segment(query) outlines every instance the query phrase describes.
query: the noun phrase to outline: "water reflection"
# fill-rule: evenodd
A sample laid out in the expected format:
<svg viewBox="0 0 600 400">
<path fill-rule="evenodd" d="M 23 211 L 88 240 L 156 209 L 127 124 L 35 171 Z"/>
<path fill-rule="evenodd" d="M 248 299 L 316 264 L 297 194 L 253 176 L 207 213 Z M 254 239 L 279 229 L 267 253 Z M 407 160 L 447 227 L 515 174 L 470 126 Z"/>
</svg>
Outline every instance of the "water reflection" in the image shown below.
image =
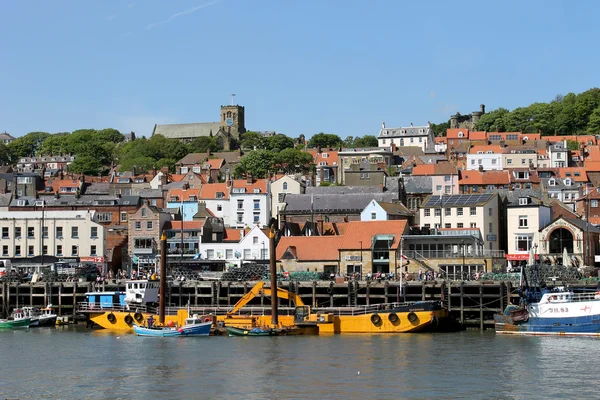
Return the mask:
<svg viewBox="0 0 600 400">
<path fill-rule="evenodd" d="M 104 398 L 108 399 L 221 398 L 263 399 L 268 398 L 380 399 L 413 398 L 595 398 L 595 370 L 591 367 L 600 354 L 596 340 L 581 338 L 551 338 L 496 336 L 491 332 L 463 332 L 452 334 L 356 335 L 268 337 L 260 338 L 149 338 L 72 328 L 50 329 L 0 332 L 0 392 L 4 398 L 38 399 L 43 398 Z"/>
</svg>

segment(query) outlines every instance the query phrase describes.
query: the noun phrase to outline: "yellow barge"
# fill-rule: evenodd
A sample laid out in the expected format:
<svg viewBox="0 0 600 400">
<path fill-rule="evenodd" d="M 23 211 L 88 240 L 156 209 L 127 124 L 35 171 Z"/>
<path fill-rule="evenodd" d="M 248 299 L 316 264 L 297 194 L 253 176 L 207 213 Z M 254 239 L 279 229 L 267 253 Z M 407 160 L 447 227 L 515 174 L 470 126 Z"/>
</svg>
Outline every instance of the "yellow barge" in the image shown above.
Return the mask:
<svg viewBox="0 0 600 400">
<path fill-rule="evenodd" d="M 230 310 L 219 308 L 167 308 L 165 318 L 165 325 L 172 324 L 182 325 L 191 313 L 202 315 L 217 326 L 229 326 L 241 328 L 268 327 L 274 328 L 297 327 L 304 327 L 306 332 L 322 334 L 366 333 L 399 333 L 414 332 L 435 328 L 449 319 L 449 313 L 439 301 L 427 301 L 411 303 L 395 303 L 361 307 L 320 308 L 314 309 L 304 304 L 298 296 L 281 289 L 277 289 L 277 297 L 295 300 L 296 308 L 281 308 L 278 317 L 279 323 L 277 327 L 271 325 L 270 309 L 265 307 L 245 307 L 256 295 L 272 296 L 271 290 L 264 287 L 264 282 L 259 282 Z M 155 300 L 157 287 L 152 281 L 132 281 L 127 283 L 127 292 L 87 292 L 88 302 L 78 304 L 78 311 L 87 315 L 90 321 L 106 329 L 124 332 L 133 332 L 133 324 L 144 325 L 150 315 L 158 322 L 157 310 L 147 306 L 148 302 L 143 300 Z M 123 301 L 129 299 L 142 300 L 138 303 Z"/>
</svg>

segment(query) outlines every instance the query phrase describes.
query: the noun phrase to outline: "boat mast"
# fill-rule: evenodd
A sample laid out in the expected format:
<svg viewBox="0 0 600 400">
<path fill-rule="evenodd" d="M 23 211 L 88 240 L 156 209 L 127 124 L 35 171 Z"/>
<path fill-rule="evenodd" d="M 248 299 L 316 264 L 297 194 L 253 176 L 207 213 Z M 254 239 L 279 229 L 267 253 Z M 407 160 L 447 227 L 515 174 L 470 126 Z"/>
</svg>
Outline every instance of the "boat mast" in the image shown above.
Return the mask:
<svg viewBox="0 0 600 400">
<path fill-rule="evenodd" d="M 165 312 L 166 290 L 166 263 L 167 249 L 166 234 L 164 229 L 161 234 L 160 241 L 160 270 L 159 309 L 159 323 L 162 325 L 165 321 Z"/>
<path fill-rule="evenodd" d="M 275 243 L 275 225 L 278 221 L 274 218 L 271 218 L 269 226 L 269 240 L 270 262 L 270 270 L 271 292 L 271 299 L 272 325 L 277 328 L 278 322 L 278 306 L 277 285 Z"/>
</svg>

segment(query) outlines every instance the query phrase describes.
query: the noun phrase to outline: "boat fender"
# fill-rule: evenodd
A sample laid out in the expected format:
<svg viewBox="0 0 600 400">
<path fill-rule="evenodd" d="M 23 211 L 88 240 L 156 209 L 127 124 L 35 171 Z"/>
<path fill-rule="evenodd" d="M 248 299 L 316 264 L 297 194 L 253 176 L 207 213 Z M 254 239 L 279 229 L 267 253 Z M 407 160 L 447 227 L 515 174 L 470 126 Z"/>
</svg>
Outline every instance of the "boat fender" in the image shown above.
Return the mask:
<svg viewBox="0 0 600 400">
<path fill-rule="evenodd" d="M 327 288 L 327 292 L 328 294 L 332 294 L 333 292 L 333 282 L 331 282 L 329 287 Z"/>
<path fill-rule="evenodd" d="M 132 324 L 133 320 L 133 318 L 128 314 L 129 315 L 125 316 L 124 320 L 128 325 Z"/>
<path fill-rule="evenodd" d="M 143 321 L 143 315 L 141 313 L 137 312 L 134 315 L 134 319 L 139 322 Z"/>
<path fill-rule="evenodd" d="M 377 313 L 373 313 L 370 318 L 371 322 L 375 325 L 379 325 L 377 324 L 381 323 L 381 318 Z"/>
<path fill-rule="evenodd" d="M 217 324 L 218 327 L 223 328 L 224 326 L 224 322 L 222 321 L 218 321 Z"/>
<path fill-rule="evenodd" d="M 212 322 L 212 318 L 210 317 L 204 317 L 202 320 L 203 323 L 210 322 Z"/>
<path fill-rule="evenodd" d="M 114 314 L 113 313 L 109 313 L 107 317 L 108 321 L 112 323 L 115 323 L 116 322 L 116 318 Z"/>
<path fill-rule="evenodd" d="M 391 323 L 396 323 L 398 320 L 399 319 L 396 313 L 392 312 L 390 314 L 389 312 L 388 318 Z"/>
<path fill-rule="evenodd" d="M 410 312 L 407 317 L 410 322 L 412 323 L 416 322 L 418 318 L 416 314 L 414 312 Z"/>
</svg>

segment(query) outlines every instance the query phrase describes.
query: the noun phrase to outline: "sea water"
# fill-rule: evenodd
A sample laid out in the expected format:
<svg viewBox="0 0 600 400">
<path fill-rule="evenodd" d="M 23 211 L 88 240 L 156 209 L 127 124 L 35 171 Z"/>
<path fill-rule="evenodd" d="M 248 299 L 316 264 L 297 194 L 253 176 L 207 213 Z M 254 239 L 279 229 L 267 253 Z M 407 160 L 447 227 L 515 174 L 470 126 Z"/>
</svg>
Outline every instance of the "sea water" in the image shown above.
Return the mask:
<svg viewBox="0 0 600 400">
<path fill-rule="evenodd" d="M 600 358 L 600 342 L 590 338 L 529 337 L 499 336 L 491 332 L 467 331 L 443 334 L 350 335 L 266 337 L 207 337 L 149 338 L 72 326 L 61 328 L 33 328 L 25 330 L 0 332 L 0 399 L 405 399 L 482 399 L 597 398 L 600 390 L 596 363 Z"/>
</svg>

